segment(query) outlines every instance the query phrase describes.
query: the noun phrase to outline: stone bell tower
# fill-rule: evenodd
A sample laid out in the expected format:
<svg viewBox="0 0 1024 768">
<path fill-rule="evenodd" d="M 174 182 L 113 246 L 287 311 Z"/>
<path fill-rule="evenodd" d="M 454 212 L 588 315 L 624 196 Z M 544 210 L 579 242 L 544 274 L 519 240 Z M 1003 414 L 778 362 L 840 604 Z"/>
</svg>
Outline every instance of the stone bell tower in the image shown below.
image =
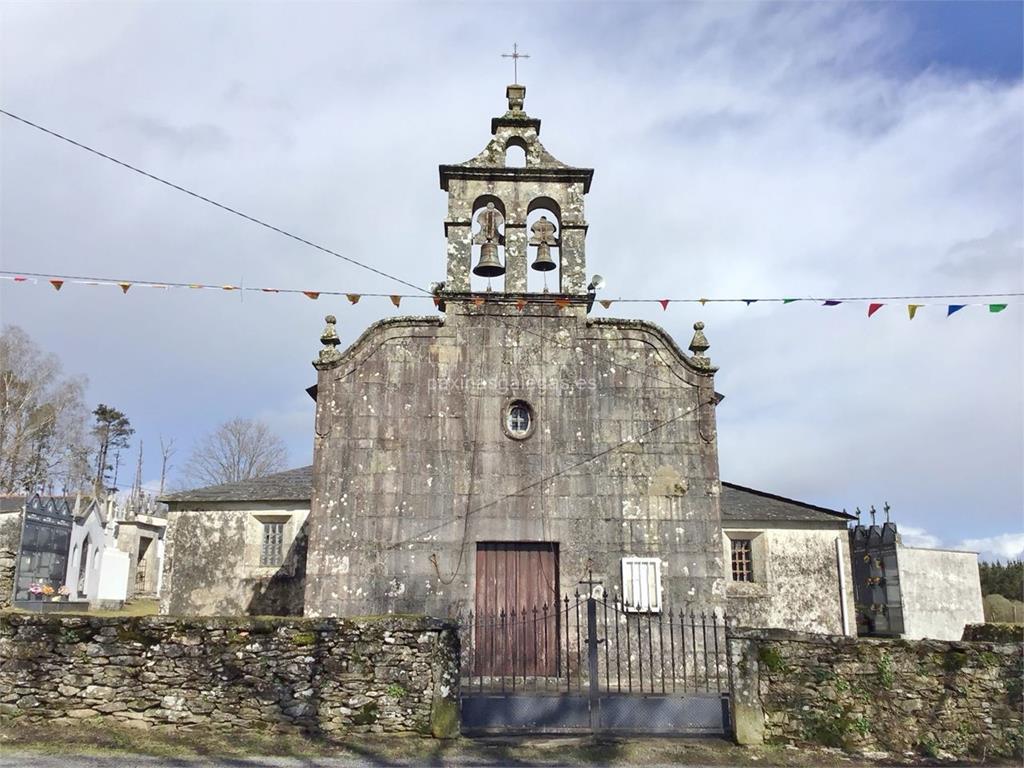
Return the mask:
<svg viewBox="0 0 1024 768">
<path fill-rule="evenodd" d="M 471 292 L 471 273 L 483 278 L 504 278 L 489 290 L 513 297 L 527 293 L 528 268 L 549 274 L 544 292 L 565 297 L 586 296 L 587 290 L 585 247 L 587 224 L 584 214 L 584 195 L 589 191 L 594 169 L 571 167 L 553 157 L 539 141 L 541 121 L 524 112 L 525 85 L 515 84 L 507 86 L 508 111 L 491 121 L 492 139 L 477 156 L 461 164 L 439 166 L 441 188 L 448 192 L 448 212 L 444 227 L 447 244 L 447 279 L 443 290 L 449 300 Z M 508 161 L 519 149 L 525 154 L 525 165 L 515 168 Z"/>
</svg>

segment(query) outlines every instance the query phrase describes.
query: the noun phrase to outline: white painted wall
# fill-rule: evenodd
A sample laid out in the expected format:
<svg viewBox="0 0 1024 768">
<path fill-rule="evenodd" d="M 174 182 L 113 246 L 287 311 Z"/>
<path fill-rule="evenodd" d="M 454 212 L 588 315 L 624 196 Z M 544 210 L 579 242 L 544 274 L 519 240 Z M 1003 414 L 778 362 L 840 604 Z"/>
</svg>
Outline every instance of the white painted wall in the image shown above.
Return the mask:
<svg viewBox="0 0 1024 768">
<path fill-rule="evenodd" d="M 848 534 L 845 528 L 803 528 L 793 524 L 786 527 L 748 525 L 724 528 L 723 536 L 727 602 L 726 611 L 743 626 L 758 628 L 780 628 L 815 633 L 841 635 L 854 633 L 852 579 Z M 752 539 L 754 582 L 732 582 L 731 566 L 730 537 Z"/>
<path fill-rule="evenodd" d="M 69 588 L 71 600 L 96 600 L 106 550 L 106 532 L 97 511 L 94 507 L 85 518 L 76 520 L 72 528 L 68 564 L 64 583 Z M 86 570 L 81 590 L 79 582 L 80 567 L 84 560 Z"/>
<path fill-rule="evenodd" d="M 984 615 L 979 573 L 976 553 L 959 551 L 915 548 L 898 545 L 897 554 L 904 618 L 904 639 L 961 640 L 965 623 L 984 623 Z"/>
<path fill-rule="evenodd" d="M 112 548 L 107 548 L 103 554 L 103 563 L 97 584 L 95 600 L 125 601 L 127 597 L 127 588 L 130 565 L 130 556 L 125 552 Z"/>
</svg>

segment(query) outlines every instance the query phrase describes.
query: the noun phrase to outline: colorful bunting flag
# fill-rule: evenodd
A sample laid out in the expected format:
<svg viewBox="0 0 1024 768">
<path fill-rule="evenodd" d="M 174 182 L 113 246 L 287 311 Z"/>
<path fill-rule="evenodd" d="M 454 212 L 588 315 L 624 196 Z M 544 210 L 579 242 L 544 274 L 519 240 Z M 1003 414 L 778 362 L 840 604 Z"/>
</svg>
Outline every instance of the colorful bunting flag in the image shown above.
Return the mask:
<svg viewBox="0 0 1024 768">
<path fill-rule="evenodd" d="M 273 293 L 279 293 L 279 289 L 265 288 L 260 289 L 264 292 Z"/>
<path fill-rule="evenodd" d="M 918 309 L 925 305 L 919 304 L 908 304 L 908 314 L 911 321 L 915 316 Z"/>
<path fill-rule="evenodd" d="M 441 298 L 437 296 L 433 296 L 433 302 L 435 306 L 435 307 L 440 308 L 441 304 Z"/>
<path fill-rule="evenodd" d="M 401 302 L 401 296 L 397 295 L 391 295 L 390 297 L 391 301 L 395 307 L 399 307 Z"/>
<path fill-rule="evenodd" d="M 64 280 L 57 279 L 53 279 L 48 282 L 53 286 L 55 290 L 60 291 L 60 290 L 64 283 Z"/>
<path fill-rule="evenodd" d="M 302 293 L 309 298 L 313 300 L 317 300 L 321 294 L 319 292 L 311 291 L 303 291 Z"/>
<path fill-rule="evenodd" d="M 755 303 L 759 300 L 756 299 L 743 299 L 747 306 L 749 306 L 754 303 Z"/>
<path fill-rule="evenodd" d="M 793 298 L 789 298 L 787 299 L 783 299 L 783 304 L 786 304 L 796 302 L 800 300 L 798 299 Z"/>
<path fill-rule="evenodd" d="M 837 300 L 828 300 L 824 301 L 823 306 L 829 306 L 827 307 L 836 306 L 842 303 L 841 301 Z"/>
<path fill-rule="evenodd" d="M 605 309 L 609 309 L 613 303 L 613 300 L 609 300 L 605 299 L 607 300 L 599 300 L 599 302 Z"/>
<path fill-rule="evenodd" d="M 481 306 L 485 303 L 485 299 L 482 297 L 474 297 L 473 300 L 473 304 L 477 306 Z"/>
<path fill-rule="evenodd" d="M 868 309 L 867 315 L 869 318 L 877 311 L 885 305 L 881 303 L 870 303 Z"/>
<path fill-rule="evenodd" d="M 1002 304 L 989 304 L 989 309 L 990 313 L 998 313 L 1006 309 L 1008 305 L 1004 303 Z"/>
<path fill-rule="evenodd" d="M 961 304 L 952 304 L 948 305 L 947 312 L 947 317 L 964 308 L 967 305 Z"/>
<path fill-rule="evenodd" d="M 131 283 L 125 282 L 121 282 L 117 284 L 122 290 L 125 295 L 131 287 Z"/>
<path fill-rule="evenodd" d="M 23 276 L 16 276 L 13 278 L 15 283 L 16 282 L 23 282 L 27 281 L 27 278 Z"/>
<path fill-rule="evenodd" d="M 201 284 L 189 284 L 189 288 L 196 289 L 202 289 L 204 286 Z"/>
<path fill-rule="evenodd" d="M 670 302 L 668 299 L 660 299 L 659 302 L 664 310 L 667 310 L 668 306 Z"/>
<path fill-rule="evenodd" d="M 518 311 L 522 312 L 527 304 L 527 299 L 520 298 L 514 303 Z"/>
<path fill-rule="evenodd" d="M 703 306 L 709 301 L 707 298 L 701 298 L 697 301 Z"/>
<path fill-rule="evenodd" d="M 237 286 L 228 285 L 224 285 L 220 287 L 223 289 L 221 290 L 230 291 L 237 290 Z"/>
<path fill-rule="evenodd" d="M 559 308 L 559 309 L 563 309 L 569 306 L 571 302 L 565 298 L 556 298 L 554 301 L 555 306 Z"/>
<path fill-rule="evenodd" d="M 357 304 L 361 298 L 361 294 L 354 294 L 350 293 L 345 295 L 349 302 L 353 305 Z"/>
</svg>

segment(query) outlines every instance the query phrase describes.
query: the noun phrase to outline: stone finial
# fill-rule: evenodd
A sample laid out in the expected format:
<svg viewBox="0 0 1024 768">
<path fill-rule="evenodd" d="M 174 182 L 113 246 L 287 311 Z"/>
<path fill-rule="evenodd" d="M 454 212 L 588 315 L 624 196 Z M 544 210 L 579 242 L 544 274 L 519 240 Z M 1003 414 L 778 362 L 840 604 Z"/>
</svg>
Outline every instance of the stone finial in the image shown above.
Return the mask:
<svg viewBox="0 0 1024 768">
<path fill-rule="evenodd" d="M 318 364 L 329 364 L 335 362 L 340 359 L 341 354 L 337 347 L 341 343 L 336 331 L 336 316 L 330 315 L 325 317 L 326 325 L 320 339 L 323 346 L 319 353 Z"/>
<path fill-rule="evenodd" d="M 873 528 L 876 524 L 876 515 L 877 513 L 875 508 L 872 504 L 869 510 L 869 513 L 871 517 L 871 521 Z"/>
<path fill-rule="evenodd" d="M 887 501 L 883 505 L 883 510 L 885 514 L 886 523 L 891 523 L 890 516 L 891 508 Z"/>
<path fill-rule="evenodd" d="M 693 363 L 701 367 L 710 368 L 710 360 L 705 354 L 710 347 L 710 345 L 703 331 L 705 326 L 703 322 L 698 321 L 693 324 L 694 334 L 689 345 L 689 349 L 693 354 Z"/>
<path fill-rule="evenodd" d="M 508 101 L 508 108 L 510 112 L 519 112 L 523 111 L 525 98 L 526 86 L 518 84 L 507 85 L 506 94 Z"/>
</svg>

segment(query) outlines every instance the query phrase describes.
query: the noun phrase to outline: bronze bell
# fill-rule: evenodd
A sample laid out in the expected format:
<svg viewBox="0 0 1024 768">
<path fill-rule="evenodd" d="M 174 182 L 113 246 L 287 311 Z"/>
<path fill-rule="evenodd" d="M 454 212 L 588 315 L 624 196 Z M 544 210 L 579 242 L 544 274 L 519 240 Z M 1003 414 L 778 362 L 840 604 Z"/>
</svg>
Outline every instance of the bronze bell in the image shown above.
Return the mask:
<svg viewBox="0 0 1024 768">
<path fill-rule="evenodd" d="M 501 263 L 498 257 L 498 247 L 496 243 L 488 242 L 481 245 L 481 249 L 479 261 L 472 271 L 477 276 L 489 278 L 501 276 L 506 272 L 505 268 Z"/>
<path fill-rule="evenodd" d="M 557 265 L 551 258 L 550 247 L 558 244 L 555 235 L 555 226 L 542 215 L 539 220 L 531 227 L 532 236 L 529 243 L 537 248 L 537 257 L 531 266 L 534 270 L 545 272 L 556 269 Z"/>
<path fill-rule="evenodd" d="M 535 270 L 543 272 L 550 271 L 556 269 L 557 265 L 552 259 L 550 253 L 550 246 L 543 244 L 538 246 L 537 256 L 531 267 Z"/>
</svg>

